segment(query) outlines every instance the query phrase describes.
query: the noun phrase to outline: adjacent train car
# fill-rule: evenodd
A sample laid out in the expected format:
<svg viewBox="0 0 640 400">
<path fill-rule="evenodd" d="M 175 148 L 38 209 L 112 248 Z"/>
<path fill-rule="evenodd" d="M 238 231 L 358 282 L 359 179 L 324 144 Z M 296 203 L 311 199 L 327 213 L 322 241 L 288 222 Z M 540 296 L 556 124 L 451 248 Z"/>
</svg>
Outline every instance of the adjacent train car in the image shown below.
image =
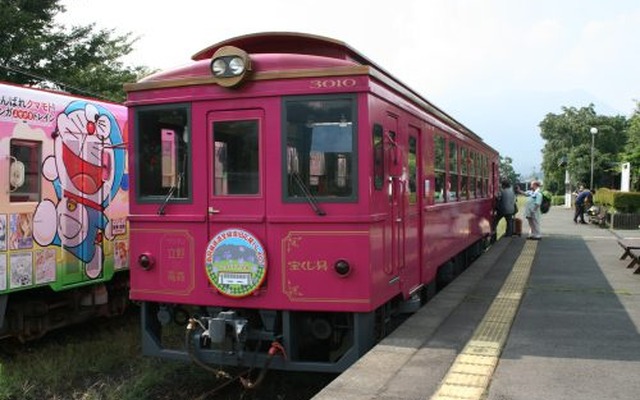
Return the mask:
<svg viewBox="0 0 640 400">
<path fill-rule="evenodd" d="M 0 188 L 0 273 L 0 338 L 13 337 L 25 341 L 40 337 L 49 330 L 97 316 L 122 313 L 128 302 L 128 177 L 125 143 L 127 139 L 127 111 L 124 106 L 60 93 L 0 83 Z"/>
<path fill-rule="evenodd" d="M 415 311 L 434 293 L 437 284 L 449 281 L 485 249 L 492 234 L 492 212 L 498 172 L 498 154 L 476 134 L 346 44 L 329 38 L 297 33 L 259 33 L 229 39 L 196 53 L 191 63 L 126 85 L 131 140 L 128 153 L 132 179 L 131 216 L 131 298 L 142 303 L 143 351 L 147 355 L 195 361 L 205 365 L 240 366 L 326 372 L 342 372 L 384 336 L 394 313 Z M 185 325 L 185 343 L 174 343 L 175 323 Z"/>
</svg>

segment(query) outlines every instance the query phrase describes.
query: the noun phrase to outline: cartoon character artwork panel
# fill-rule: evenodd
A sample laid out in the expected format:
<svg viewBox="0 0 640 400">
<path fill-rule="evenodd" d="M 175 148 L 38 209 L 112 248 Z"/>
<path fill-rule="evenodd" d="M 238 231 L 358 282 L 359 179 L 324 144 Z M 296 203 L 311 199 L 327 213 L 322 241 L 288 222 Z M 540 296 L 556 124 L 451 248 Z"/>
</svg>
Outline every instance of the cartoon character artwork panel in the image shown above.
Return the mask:
<svg viewBox="0 0 640 400">
<path fill-rule="evenodd" d="M 31 252 L 10 253 L 10 284 L 9 288 L 12 289 L 18 288 L 26 286 L 31 286 L 33 283 L 32 258 Z"/>
<path fill-rule="evenodd" d="M 56 252 L 55 248 L 46 248 L 35 251 L 35 285 L 43 284 L 55 281 L 56 277 Z"/>
<path fill-rule="evenodd" d="M 0 251 L 6 251 L 7 249 L 7 237 L 8 239 L 7 230 L 7 218 L 6 214 L 0 214 Z"/>
<path fill-rule="evenodd" d="M 3 291 L 7 289 L 7 261 L 6 254 L 0 254 L 0 291 Z"/>
<path fill-rule="evenodd" d="M 111 111 L 101 105 L 82 100 L 78 100 L 70 103 L 57 118 L 55 131 L 52 135 L 54 142 L 54 154 L 45 158 L 42 165 L 42 171 L 44 178 L 52 183 L 55 190 L 56 198 L 41 200 L 36 209 L 34 219 L 34 239 L 41 246 L 57 245 L 70 252 L 85 264 L 85 274 L 92 279 L 99 277 L 102 272 L 103 251 L 102 240 L 110 240 L 114 237 L 107 214 L 107 210 L 119 191 L 127 189 L 122 133 L 117 121 Z"/>
<path fill-rule="evenodd" d="M 9 245 L 10 250 L 22 249 L 29 249 L 33 247 L 33 238 L 32 234 L 33 230 L 32 214 L 27 213 L 10 214 L 10 227 L 11 235 Z"/>
</svg>

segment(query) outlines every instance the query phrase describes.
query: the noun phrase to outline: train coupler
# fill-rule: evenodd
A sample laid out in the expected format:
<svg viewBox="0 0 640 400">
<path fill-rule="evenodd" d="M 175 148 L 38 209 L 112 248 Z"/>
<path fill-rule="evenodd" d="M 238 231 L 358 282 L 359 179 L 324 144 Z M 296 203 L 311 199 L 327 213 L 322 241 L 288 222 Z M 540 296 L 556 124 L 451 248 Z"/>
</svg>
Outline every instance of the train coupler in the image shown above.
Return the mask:
<svg viewBox="0 0 640 400">
<path fill-rule="evenodd" d="M 248 334 L 248 320 L 244 318 L 238 317 L 234 311 L 224 311 L 219 313 L 214 317 L 190 318 L 187 327 L 187 331 L 194 331 L 198 326 L 202 332 L 200 335 L 200 345 L 204 347 L 211 345 L 221 345 L 230 341 L 233 343 L 234 352 L 242 353 Z"/>
<path fill-rule="evenodd" d="M 239 318 L 234 311 L 222 311 L 215 317 L 208 319 L 208 328 L 203 335 L 208 335 L 213 343 L 218 344 L 224 342 L 227 337 L 229 332 L 236 343 L 242 343 L 246 340 L 248 320 L 243 318 Z M 231 328 L 230 333 L 227 329 L 227 326 Z"/>
</svg>

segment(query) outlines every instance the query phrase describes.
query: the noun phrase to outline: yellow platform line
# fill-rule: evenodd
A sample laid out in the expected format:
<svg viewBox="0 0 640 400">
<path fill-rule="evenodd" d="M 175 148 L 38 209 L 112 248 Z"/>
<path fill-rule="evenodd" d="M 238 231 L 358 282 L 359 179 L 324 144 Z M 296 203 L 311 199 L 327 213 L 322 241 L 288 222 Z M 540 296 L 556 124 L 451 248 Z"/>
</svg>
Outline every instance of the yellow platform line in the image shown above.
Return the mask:
<svg viewBox="0 0 640 400">
<path fill-rule="evenodd" d="M 442 381 L 437 392 L 432 396 L 430 400 L 478 400 L 482 399 L 487 389 L 514 320 L 527 284 L 537 247 L 538 241 L 527 241 L 512 270 L 480 323 L 462 351 L 457 357 Z"/>
</svg>

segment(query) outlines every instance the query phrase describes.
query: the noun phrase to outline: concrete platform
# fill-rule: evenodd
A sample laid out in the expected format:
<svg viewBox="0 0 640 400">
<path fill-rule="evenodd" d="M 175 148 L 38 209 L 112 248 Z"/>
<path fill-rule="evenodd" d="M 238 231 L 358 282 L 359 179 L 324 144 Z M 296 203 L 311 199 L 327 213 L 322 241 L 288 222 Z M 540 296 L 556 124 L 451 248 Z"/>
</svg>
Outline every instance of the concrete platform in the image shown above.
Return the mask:
<svg viewBox="0 0 640 400">
<path fill-rule="evenodd" d="M 625 267 L 629 261 L 619 260 L 622 250 L 616 241 L 621 238 L 640 238 L 640 230 L 610 230 L 591 225 L 574 225 L 572 210 L 554 207 L 542 220 L 543 239 L 539 242 L 518 238 L 502 238 L 457 279 L 404 324 L 314 397 L 315 400 L 340 399 L 348 400 L 471 399 L 503 400 L 530 399 L 640 399 L 640 277 Z M 509 317 L 509 308 L 500 308 L 505 298 L 518 298 L 508 322 L 501 321 L 490 330 L 496 341 L 490 343 L 482 324 Z M 504 289 L 519 266 L 529 267 L 526 277 L 521 278 L 522 293 L 514 295 L 513 289 L 505 295 Z M 491 352 L 495 352 L 495 362 L 491 361 Z M 527 251 L 532 255 L 527 262 Z M 475 347 L 479 343 L 486 347 Z"/>
</svg>

